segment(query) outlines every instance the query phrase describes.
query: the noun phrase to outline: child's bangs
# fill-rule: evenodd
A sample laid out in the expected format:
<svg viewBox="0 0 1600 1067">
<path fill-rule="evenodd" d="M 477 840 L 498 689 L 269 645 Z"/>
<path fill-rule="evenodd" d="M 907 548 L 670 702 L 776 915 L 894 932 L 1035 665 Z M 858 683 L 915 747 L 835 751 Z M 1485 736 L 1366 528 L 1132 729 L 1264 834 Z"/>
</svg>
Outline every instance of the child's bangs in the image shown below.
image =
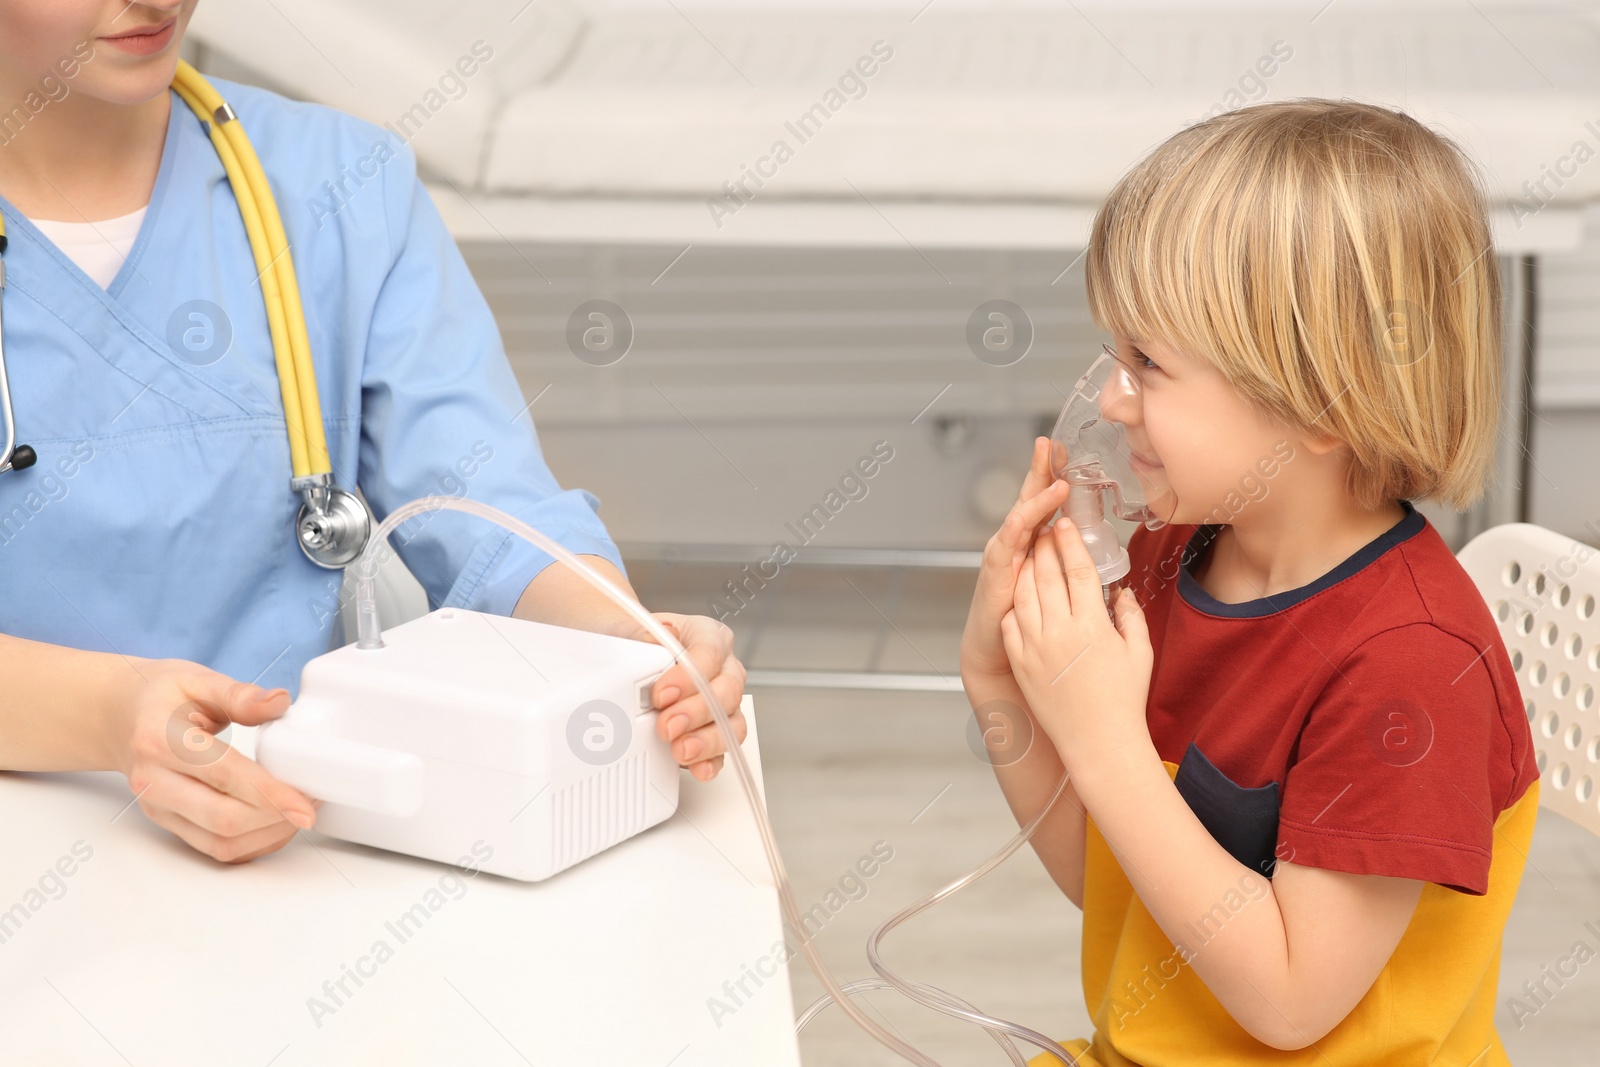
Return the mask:
<svg viewBox="0 0 1600 1067">
<path fill-rule="evenodd" d="M 1240 304 L 1239 295 L 1249 288 L 1236 248 L 1250 212 L 1241 202 L 1260 198 L 1246 195 L 1234 176 L 1231 188 L 1217 161 L 1185 150 L 1187 145 L 1168 143 L 1160 156 L 1133 170 L 1112 192 L 1097 215 L 1086 261 L 1086 288 L 1090 314 L 1101 328 L 1136 341 L 1162 341 L 1215 366 L 1242 387 L 1235 362 L 1255 345 L 1248 340 L 1251 312 Z"/>
</svg>

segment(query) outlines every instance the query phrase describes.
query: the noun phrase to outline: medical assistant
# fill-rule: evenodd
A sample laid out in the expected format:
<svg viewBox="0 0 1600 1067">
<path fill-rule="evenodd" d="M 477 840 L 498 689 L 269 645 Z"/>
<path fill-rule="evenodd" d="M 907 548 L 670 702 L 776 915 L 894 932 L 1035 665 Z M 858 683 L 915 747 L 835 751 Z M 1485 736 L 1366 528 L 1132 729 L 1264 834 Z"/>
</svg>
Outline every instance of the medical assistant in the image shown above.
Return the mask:
<svg viewBox="0 0 1600 1067">
<path fill-rule="evenodd" d="M 35 467 L 0 475 L 0 633 L 83 649 L 199 662 L 233 677 L 296 693 L 304 662 L 338 644 L 341 573 L 313 565 L 296 545 L 288 439 L 266 314 L 244 225 L 222 165 L 198 117 L 174 94 L 157 182 L 127 259 L 104 288 L 2 197 L 8 235 L 5 329 L 18 436 L 39 453 Z M 573 550 L 623 564 L 590 492 L 560 488 L 546 465 L 490 310 L 416 173 L 413 151 L 395 135 L 346 114 L 222 79 L 211 79 L 245 124 L 277 199 L 298 273 L 335 481 L 360 488 L 379 520 L 399 505 L 429 493 L 472 496 L 527 520 Z M 506 616 L 550 556 L 470 516 L 439 511 L 401 526 L 390 542 L 426 589 L 430 606 L 459 606 Z"/>
</svg>

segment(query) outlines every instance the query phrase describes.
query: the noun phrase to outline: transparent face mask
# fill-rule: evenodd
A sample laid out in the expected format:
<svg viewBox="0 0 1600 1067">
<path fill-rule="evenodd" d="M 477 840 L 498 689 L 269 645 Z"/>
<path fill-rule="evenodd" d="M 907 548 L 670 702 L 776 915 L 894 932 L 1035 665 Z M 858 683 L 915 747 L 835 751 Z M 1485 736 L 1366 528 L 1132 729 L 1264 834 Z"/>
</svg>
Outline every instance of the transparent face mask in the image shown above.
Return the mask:
<svg viewBox="0 0 1600 1067">
<path fill-rule="evenodd" d="M 1138 522 L 1153 530 L 1168 524 L 1177 504 L 1165 471 L 1145 434 L 1141 372 L 1121 360 L 1108 343 L 1087 372 L 1079 379 L 1058 418 L 1051 436 L 1052 472 L 1073 487 L 1065 511 L 1078 526 L 1101 573 L 1102 584 L 1109 586 L 1128 572 L 1126 554 L 1117 543 L 1114 529 L 1104 521 L 1107 499 L 1113 513 L 1124 520 Z"/>
</svg>

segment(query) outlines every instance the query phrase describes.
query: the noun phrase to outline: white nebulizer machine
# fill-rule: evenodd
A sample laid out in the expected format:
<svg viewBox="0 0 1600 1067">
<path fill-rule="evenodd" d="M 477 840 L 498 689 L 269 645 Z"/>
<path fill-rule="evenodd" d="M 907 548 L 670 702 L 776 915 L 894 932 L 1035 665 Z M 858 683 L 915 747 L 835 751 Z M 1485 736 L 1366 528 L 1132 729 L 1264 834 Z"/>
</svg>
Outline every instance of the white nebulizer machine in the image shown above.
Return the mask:
<svg viewBox="0 0 1600 1067">
<path fill-rule="evenodd" d="M 1066 788 L 1065 775 L 1043 809 L 979 868 L 898 912 L 874 929 L 866 958 L 878 976 L 840 984 L 823 960 L 793 895 L 764 804 L 725 709 L 675 636 L 632 599 L 554 540 L 497 509 L 471 500 L 436 496 L 413 501 L 389 514 L 366 546 L 356 567 L 358 641 L 308 662 L 297 701 L 283 717 L 260 728 L 256 756 L 268 772 L 322 802 L 316 829 L 330 836 L 450 863 L 480 838 L 496 845 L 486 871 L 527 881 L 546 878 L 673 815 L 680 770 L 656 731 L 649 686 L 674 662 L 681 664 L 709 707 L 727 748 L 727 759 L 748 798 L 775 881 L 788 932 L 827 993 L 799 1016 L 797 1029 L 834 1003 L 884 1046 L 919 1067 L 941 1065 L 864 1012 L 854 995 L 891 987 L 926 1007 L 985 1028 L 1014 1067 L 1027 1067 L 1014 1038 L 1075 1065 L 1076 1058 L 1044 1033 L 988 1015 L 944 989 L 900 978 L 883 963 L 879 947 L 889 931 L 985 875 L 1024 844 Z M 376 616 L 376 556 L 395 526 L 425 511 L 456 509 L 485 518 L 523 536 L 578 573 L 635 618 L 658 644 L 612 638 L 460 609 L 441 609 L 384 633 Z M 1107 348 L 1073 389 L 1052 433 L 1053 473 L 1071 484 L 1066 512 L 1079 528 L 1100 572 L 1107 601 L 1128 573 L 1127 555 L 1105 517 L 1104 496 L 1110 493 L 1114 514 L 1156 529 L 1171 515 L 1172 495 L 1144 437 L 1138 376 Z"/>
<path fill-rule="evenodd" d="M 473 842 L 489 842 L 494 853 L 481 869 L 527 882 L 547 878 L 673 815 L 680 776 L 667 744 L 658 738 L 649 687 L 673 661 L 662 646 L 456 608 L 443 608 L 386 631 L 377 649 L 352 644 L 318 657 L 304 667 L 299 697 L 287 715 L 260 728 L 256 759 L 277 778 L 322 801 L 316 830 L 337 838 L 448 863 L 473 850 Z"/>
<path fill-rule="evenodd" d="M 674 661 L 669 647 L 457 608 L 443 608 L 381 633 L 374 600 L 377 559 L 391 529 L 421 512 L 446 508 L 482 515 L 541 542 L 547 540 L 492 507 L 450 497 L 427 497 L 395 510 L 367 544 L 356 566 L 358 640 L 306 663 L 297 700 L 285 715 L 258 729 L 256 758 L 271 774 L 321 802 L 316 829 L 332 837 L 449 863 L 483 840 L 494 846 L 482 870 L 530 882 L 546 878 L 672 816 L 677 806 L 679 773 L 667 743 L 657 736 L 649 687 Z"/>
</svg>

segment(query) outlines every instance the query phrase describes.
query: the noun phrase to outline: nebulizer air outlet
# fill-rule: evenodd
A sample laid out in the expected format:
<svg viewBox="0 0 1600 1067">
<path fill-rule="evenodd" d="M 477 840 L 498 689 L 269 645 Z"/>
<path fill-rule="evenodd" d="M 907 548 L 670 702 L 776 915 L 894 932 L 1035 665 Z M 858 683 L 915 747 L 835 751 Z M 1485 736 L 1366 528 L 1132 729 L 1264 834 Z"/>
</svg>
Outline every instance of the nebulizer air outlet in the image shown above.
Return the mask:
<svg viewBox="0 0 1600 1067">
<path fill-rule="evenodd" d="M 355 566 L 358 641 L 310 661 L 302 678 L 301 697 L 283 718 L 260 728 L 257 757 L 271 774 L 323 801 L 319 832 L 447 863 L 478 832 L 499 834 L 500 846 L 484 870 L 530 881 L 546 877 L 668 817 L 676 806 L 678 769 L 654 728 L 648 686 L 672 661 L 682 665 L 713 715 L 733 771 L 750 804 L 789 930 L 827 994 L 799 1016 L 798 1028 L 835 1002 L 871 1037 L 918 1067 L 941 1065 L 865 1013 L 850 997 L 874 989 L 894 988 L 920 1004 L 984 1028 L 1017 1067 L 1027 1067 L 1014 1037 L 1076 1065 L 1068 1050 L 1038 1031 L 988 1015 L 937 987 L 900 978 L 883 963 L 879 949 L 887 932 L 985 875 L 1024 845 L 1066 788 L 1064 776 L 1044 808 L 980 867 L 893 915 L 874 930 L 866 954 L 878 977 L 841 985 L 825 964 L 793 894 L 764 803 L 724 707 L 675 635 L 620 589 L 546 534 L 490 506 L 464 498 L 430 496 L 399 507 L 384 520 Z M 656 646 L 448 607 L 384 632 L 378 619 L 375 589 L 377 558 L 396 526 L 424 512 L 453 509 L 487 519 L 525 538 L 577 573 L 629 614 L 657 642 Z M 1127 558 L 1105 516 L 1101 497 L 1111 492 L 1115 514 L 1159 526 L 1156 506 L 1166 497 L 1156 469 L 1129 461 L 1133 443 L 1141 443 L 1137 380 L 1110 355 L 1102 355 L 1078 383 L 1061 414 L 1054 436 L 1056 473 L 1072 485 L 1067 511 L 1083 532 L 1105 581 L 1115 584 L 1127 574 Z M 484 829 L 503 822 L 513 801 L 518 802 L 519 829 Z M 520 814 L 531 810 L 522 790 L 549 809 L 542 818 Z M 591 752 L 585 739 L 608 732 L 614 743 Z M 611 803 L 610 799 L 649 796 L 649 805 Z M 592 722 L 580 714 L 595 705 Z"/>
</svg>

